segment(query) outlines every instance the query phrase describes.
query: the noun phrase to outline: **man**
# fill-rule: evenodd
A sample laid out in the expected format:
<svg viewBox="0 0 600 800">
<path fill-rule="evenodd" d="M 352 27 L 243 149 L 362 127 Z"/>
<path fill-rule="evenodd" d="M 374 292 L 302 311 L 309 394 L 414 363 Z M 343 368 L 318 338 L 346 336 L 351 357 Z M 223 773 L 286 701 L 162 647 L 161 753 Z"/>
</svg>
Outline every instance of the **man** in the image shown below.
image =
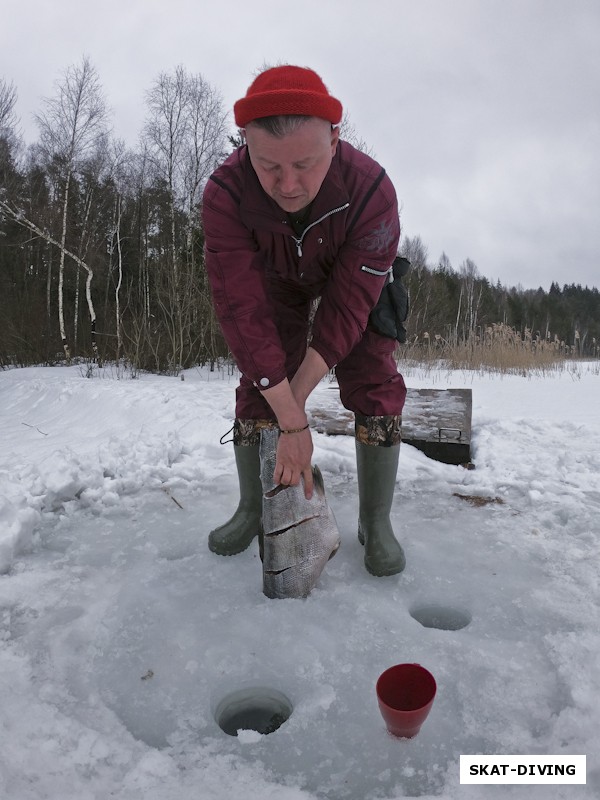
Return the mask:
<svg viewBox="0 0 600 800">
<path fill-rule="evenodd" d="M 304 407 L 310 393 L 331 368 L 335 368 L 343 405 L 355 413 L 359 508 L 359 539 L 365 546 L 365 564 L 370 573 L 379 576 L 401 573 L 406 560 L 389 521 L 398 464 L 401 415 L 407 390 L 393 358 L 395 340 L 374 332 L 368 318 L 379 299 L 396 253 L 400 234 L 397 201 L 392 183 L 378 163 L 338 138 L 343 108 L 314 71 L 296 66 L 281 66 L 262 71 L 233 109 L 246 142 L 211 176 L 204 193 L 203 206 L 207 269 L 220 326 L 242 375 L 236 396 L 234 447 L 240 487 L 240 503 L 232 518 L 209 535 L 209 548 L 220 555 L 233 555 L 247 548 L 260 529 L 261 495 L 258 449 L 261 425 L 276 422 L 280 430 L 274 481 L 288 486 L 304 482 L 306 497 L 312 494 L 311 456 L 314 448 Z M 309 320 L 314 298 L 321 298 L 311 326 Z"/>
</svg>

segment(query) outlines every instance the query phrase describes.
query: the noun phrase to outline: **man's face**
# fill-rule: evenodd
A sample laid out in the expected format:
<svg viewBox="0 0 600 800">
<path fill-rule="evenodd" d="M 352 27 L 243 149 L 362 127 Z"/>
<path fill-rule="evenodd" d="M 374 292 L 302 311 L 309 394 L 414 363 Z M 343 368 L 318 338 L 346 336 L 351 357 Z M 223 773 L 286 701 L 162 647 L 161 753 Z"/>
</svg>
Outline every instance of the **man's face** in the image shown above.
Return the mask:
<svg viewBox="0 0 600 800">
<path fill-rule="evenodd" d="M 292 213 L 299 211 L 308 205 L 316 196 L 329 169 L 337 145 L 339 133 L 337 128 L 332 130 L 331 125 L 323 119 L 309 118 L 299 128 L 283 137 L 279 138 L 258 127 L 249 125 L 246 130 L 246 140 L 251 161 L 263 189 L 284 211 Z"/>
</svg>

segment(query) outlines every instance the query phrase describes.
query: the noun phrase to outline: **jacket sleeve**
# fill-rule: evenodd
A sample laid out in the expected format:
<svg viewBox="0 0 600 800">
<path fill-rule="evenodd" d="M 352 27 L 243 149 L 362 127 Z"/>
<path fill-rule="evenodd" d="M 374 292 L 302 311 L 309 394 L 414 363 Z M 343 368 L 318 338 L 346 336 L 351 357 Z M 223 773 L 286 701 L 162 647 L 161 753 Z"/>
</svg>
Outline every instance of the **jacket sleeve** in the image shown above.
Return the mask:
<svg viewBox="0 0 600 800">
<path fill-rule="evenodd" d="M 370 313 L 379 299 L 398 248 L 400 229 L 397 200 L 394 188 L 389 178 L 385 176 L 351 230 L 348 238 L 340 250 L 324 291 L 315 317 L 311 345 L 331 368 L 344 359 L 362 337 L 367 326 Z"/>
<path fill-rule="evenodd" d="M 274 387 L 286 377 L 284 350 L 272 314 L 272 308 L 267 299 L 264 267 L 257 245 L 250 232 L 240 220 L 239 206 L 234 195 L 210 179 L 203 195 L 202 217 L 205 235 L 205 260 L 215 311 L 225 338 L 240 371 L 260 389 Z"/>
</svg>

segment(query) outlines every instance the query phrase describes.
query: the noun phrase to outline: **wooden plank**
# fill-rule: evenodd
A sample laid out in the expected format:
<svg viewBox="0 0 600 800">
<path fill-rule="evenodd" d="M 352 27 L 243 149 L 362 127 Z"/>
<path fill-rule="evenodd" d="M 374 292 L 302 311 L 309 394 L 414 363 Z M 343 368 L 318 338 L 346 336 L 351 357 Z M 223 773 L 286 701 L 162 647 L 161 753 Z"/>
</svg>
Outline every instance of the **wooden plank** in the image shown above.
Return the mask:
<svg viewBox="0 0 600 800">
<path fill-rule="evenodd" d="M 472 389 L 413 389 L 409 388 L 403 413 L 402 440 L 416 447 L 432 459 L 451 464 L 470 464 L 472 401 Z M 309 407 L 309 417 L 312 427 L 317 431 L 331 435 L 354 435 L 354 414 L 341 406 L 337 387 L 333 385 L 318 407 Z"/>
<path fill-rule="evenodd" d="M 470 446 L 471 442 L 472 394 L 471 389 L 409 389 L 407 394 L 406 411 L 403 415 L 402 439 L 416 447 L 435 460 L 451 464 L 469 464 L 471 460 Z"/>
</svg>

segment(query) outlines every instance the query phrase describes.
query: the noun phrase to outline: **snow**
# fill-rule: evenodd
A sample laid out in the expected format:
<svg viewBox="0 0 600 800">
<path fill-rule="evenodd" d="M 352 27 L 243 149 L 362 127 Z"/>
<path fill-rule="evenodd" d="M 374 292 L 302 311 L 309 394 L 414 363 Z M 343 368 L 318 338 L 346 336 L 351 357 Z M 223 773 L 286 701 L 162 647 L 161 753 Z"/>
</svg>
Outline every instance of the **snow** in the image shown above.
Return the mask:
<svg viewBox="0 0 600 800">
<path fill-rule="evenodd" d="M 472 388 L 473 396 L 472 445 L 475 471 L 440 463 L 403 444 L 392 521 L 407 554 L 407 569 L 399 577 L 376 579 L 366 573 L 356 535 L 357 498 L 353 439 L 314 433 L 315 453 L 342 536 L 342 546 L 307 600 L 268 600 L 261 592 L 261 567 L 256 546 L 238 556 L 224 559 L 207 551 L 206 534 L 234 511 L 238 494 L 232 447 L 218 440 L 231 427 L 236 377 L 225 371 L 189 370 L 183 379 L 145 375 L 133 380 L 111 368 L 87 377 L 83 367 L 6 370 L 0 377 L 0 797 L 12 800 L 232 800 L 392 799 L 417 796 L 443 800 L 588 798 L 600 795 L 600 630 L 599 621 L 600 507 L 600 378 L 597 364 L 580 364 L 545 376 L 523 377 L 412 370 L 406 382 L 414 388 Z M 460 753 L 587 754 L 587 786 L 460 786 L 458 766 Z M 439 690 L 431 713 L 415 740 L 397 740 L 386 732 L 373 691 L 379 673 L 398 662 L 420 662 L 434 673 Z M 223 733 L 214 720 L 215 708 L 228 693 L 257 686 L 284 693 L 294 706 L 289 720 L 269 736 L 242 729 L 237 738 Z M 331 395 L 331 385 L 325 380 L 310 398 L 315 409 Z"/>
</svg>

